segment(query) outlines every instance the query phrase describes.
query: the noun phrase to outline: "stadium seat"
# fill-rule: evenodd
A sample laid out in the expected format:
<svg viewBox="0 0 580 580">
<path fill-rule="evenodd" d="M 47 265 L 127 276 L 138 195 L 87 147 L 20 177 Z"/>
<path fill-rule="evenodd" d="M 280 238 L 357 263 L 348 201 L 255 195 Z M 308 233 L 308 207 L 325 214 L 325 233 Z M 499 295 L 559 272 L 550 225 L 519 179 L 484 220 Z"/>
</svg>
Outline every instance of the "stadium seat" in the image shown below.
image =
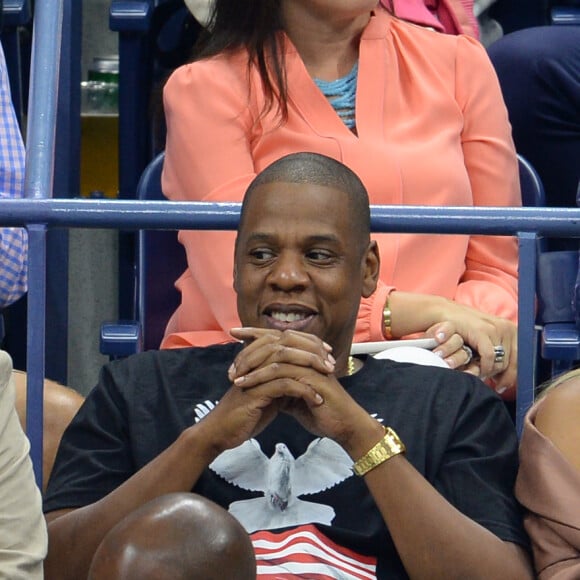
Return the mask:
<svg viewBox="0 0 580 580">
<path fill-rule="evenodd" d="M 571 368 L 580 358 L 580 302 L 575 296 L 580 294 L 579 254 L 577 250 L 552 251 L 548 249 L 547 240 L 540 239 L 538 243 L 537 288 L 538 309 L 537 314 L 537 323 L 541 330 L 539 356 L 549 362 L 550 366 L 549 376 L 553 377 Z M 523 206 L 545 207 L 545 195 L 541 180 L 532 165 L 519 155 L 520 179 L 522 192 Z"/>
<path fill-rule="evenodd" d="M 131 321 L 105 323 L 101 329 L 101 353 L 113 358 L 124 357 L 137 351 L 159 348 L 168 319 L 179 304 L 180 296 L 173 284 L 186 268 L 186 261 L 184 249 L 178 241 L 176 231 L 150 230 L 140 230 L 137 241 L 135 282 L 137 302 L 136 306 L 137 320 Z M 137 187 L 137 198 L 144 200 L 165 200 L 161 188 L 161 175 L 165 153 L 161 153 L 145 168 Z"/>
</svg>

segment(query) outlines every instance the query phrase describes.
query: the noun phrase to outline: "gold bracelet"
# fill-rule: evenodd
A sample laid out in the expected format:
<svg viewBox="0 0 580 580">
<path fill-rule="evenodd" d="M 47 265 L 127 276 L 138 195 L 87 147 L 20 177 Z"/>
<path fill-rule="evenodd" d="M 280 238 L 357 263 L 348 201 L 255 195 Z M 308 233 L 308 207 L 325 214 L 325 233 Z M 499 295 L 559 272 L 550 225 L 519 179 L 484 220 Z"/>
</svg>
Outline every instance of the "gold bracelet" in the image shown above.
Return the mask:
<svg viewBox="0 0 580 580">
<path fill-rule="evenodd" d="M 384 427 L 385 433 L 384 437 L 362 457 L 354 463 L 353 470 L 359 477 L 364 475 L 379 465 L 398 454 L 405 453 L 406 448 L 394 430 L 389 427 Z"/>
<path fill-rule="evenodd" d="M 389 296 L 388 296 L 385 303 L 383 310 L 383 332 L 384 336 L 387 340 L 391 340 L 393 338 L 391 324 L 392 326 L 392 313 L 390 307 L 389 300 Z"/>
</svg>

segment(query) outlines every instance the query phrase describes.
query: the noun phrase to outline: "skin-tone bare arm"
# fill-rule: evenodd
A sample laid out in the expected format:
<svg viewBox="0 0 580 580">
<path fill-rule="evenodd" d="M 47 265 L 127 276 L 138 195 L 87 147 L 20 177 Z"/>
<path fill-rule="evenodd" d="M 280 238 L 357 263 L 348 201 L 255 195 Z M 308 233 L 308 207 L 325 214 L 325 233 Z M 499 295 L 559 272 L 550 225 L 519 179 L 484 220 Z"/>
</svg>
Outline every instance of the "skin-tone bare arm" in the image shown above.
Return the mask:
<svg viewBox="0 0 580 580">
<path fill-rule="evenodd" d="M 533 577 L 527 555 L 518 545 L 502 540 L 458 511 L 428 483 L 403 456 L 396 456 L 371 471 L 364 478 L 390 531 L 410 578 L 511 578 L 519 580 Z M 292 414 L 304 427 L 316 435 L 330 437 L 343 446 L 354 461 L 360 458 L 385 435 L 382 426 L 354 401 L 331 373 L 321 372 L 307 366 L 311 353 L 303 351 L 309 344 L 297 333 L 287 332 L 278 337 L 270 331 L 254 329 L 241 329 L 233 332 L 239 338 L 254 341 L 240 353 L 231 372 L 234 383 L 242 390 L 250 392 L 254 389 L 287 387 L 294 382 L 310 385 L 324 399 L 324 403 L 312 406 L 295 399 L 286 401 L 281 408 L 284 412 Z"/>
<path fill-rule="evenodd" d="M 549 392 L 538 411 L 535 422 L 536 426 L 558 449 L 562 455 L 580 472 L 580 426 L 578 420 L 580 413 L 580 380 L 577 376 L 563 382 Z"/>
<path fill-rule="evenodd" d="M 452 578 L 503 578 L 518 579 L 533 578 L 528 557 L 522 548 L 513 543 L 503 541 L 487 530 L 461 513 L 446 500 L 425 480 L 403 456 L 396 456 L 366 474 L 365 480 L 390 530 L 399 554 L 411 578 L 447 579 Z"/>
<path fill-rule="evenodd" d="M 483 378 L 494 377 L 497 386 L 514 387 L 516 383 L 517 369 L 517 326 L 509 320 L 484 313 L 441 297 L 404 292 L 393 291 L 389 299 L 392 311 L 392 331 L 394 336 L 403 336 L 426 330 L 426 336 L 435 336 L 442 333 L 446 340 L 434 350 L 440 350 L 452 368 L 456 368 L 465 361 L 461 357 L 461 347 L 464 343 L 472 348 L 480 357 L 464 370 Z M 494 345 L 502 345 L 505 350 L 505 361 L 499 365 L 494 362 L 495 355 L 493 349 Z M 463 339 L 459 344 L 453 339 L 459 335 Z"/>
<path fill-rule="evenodd" d="M 45 578 L 59 580 L 86 578 L 92 558 L 98 546 L 110 529 L 132 511 L 153 499 L 169 492 L 190 491 L 205 467 L 214 457 L 208 446 L 201 443 L 203 429 L 191 429 L 184 432 L 174 444 L 138 472 L 117 489 L 97 502 L 78 509 L 57 511 L 46 514 L 49 533 L 49 550 L 45 565 Z"/>
</svg>

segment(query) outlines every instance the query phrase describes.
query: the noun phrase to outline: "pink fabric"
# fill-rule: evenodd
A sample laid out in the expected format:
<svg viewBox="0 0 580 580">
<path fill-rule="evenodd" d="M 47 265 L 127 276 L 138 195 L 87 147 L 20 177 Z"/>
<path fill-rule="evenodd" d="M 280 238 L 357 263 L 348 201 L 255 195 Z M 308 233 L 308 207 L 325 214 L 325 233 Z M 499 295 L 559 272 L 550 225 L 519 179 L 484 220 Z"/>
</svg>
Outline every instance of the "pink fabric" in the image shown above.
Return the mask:
<svg viewBox="0 0 580 580">
<path fill-rule="evenodd" d="M 378 9 L 363 33 L 360 44 L 358 84 L 356 98 L 357 136 L 350 132 L 312 80 L 293 44 L 288 39 L 286 56 L 289 96 L 287 121 L 282 123 L 274 110 L 261 117 L 264 105 L 261 81 L 255 69 L 248 74 L 247 54 L 243 51 L 196 62 L 176 69 L 164 88 L 164 102 L 168 128 L 162 190 L 171 200 L 240 201 L 248 184 L 258 172 L 287 153 L 310 150 L 335 158 L 353 169 L 366 185 L 372 204 L 454 206 L 520 206 L 517 160 L 499 84 L 484 48 L 471 37 L 437 34 L 392 17 Z M 515 321 L 517 317 L 517 244 L 513 238 L 451 235 L 376 234 L 381 254 L 381 287 L 361 304 L 354 341 L 361 342 L 382 340 L 382 310 L 389 288 L 442 296 Z M 227 330 L 239 324 L 232 284 L 234 232 L 182 231 L 179 237 L 187 252 L 188 269 L 177 283 L 183 301 L 170 322 L 163 346 L 203 345 L 231 339 Z"/>
<path fill-rule="evenodd" d="M 526 417 L 520 448 L 520 467 L 515 488 L 516 497 L 527 510 L 524 523 L 532 542 L 536 570 L 539 580 L 578 580 L 580 576 L 580 473 L 553 444 L 536 428 L 535 423 L 538 410 L 546 399 L 541 399 L 530 411 Z"/>
<path fill-rule="evenodd" d="M 433 28 L 438 31 L 450 34 L 467 34 L 479 39 L 479 30 L 476 18 L 473 13 L 473 0 L 381 0 L 381 4 L 400 18 L 419 25 Z"/>
</svg>

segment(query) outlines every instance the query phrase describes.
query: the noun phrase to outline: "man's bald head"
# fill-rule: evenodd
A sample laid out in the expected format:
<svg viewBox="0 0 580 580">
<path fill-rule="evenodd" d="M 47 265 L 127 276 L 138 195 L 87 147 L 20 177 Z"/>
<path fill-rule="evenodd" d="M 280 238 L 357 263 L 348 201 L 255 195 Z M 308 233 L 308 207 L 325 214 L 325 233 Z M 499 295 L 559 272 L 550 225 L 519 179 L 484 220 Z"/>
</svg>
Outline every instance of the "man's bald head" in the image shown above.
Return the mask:
<svg viewBox="0 0 580 580">
<path fill-rule="evenodd" d="M 315 153 L 304 152 L 290 154 L 283 157 L 271 164 L 256 176 L 248 188 L 243 201 L 240 220 L 239 230 L 243 229 L 245 216 L 250 202 L 255 191 L 262 185 L 274 183 L 311 184 L 333 188 L 345 193 L 348 200 L 348 210 L 353 230 L 361 241 L 361 248 L 365 248 L 370 238 L 370 214 L 368 194 L 365 187 L 359 177 L 350 169 L 342 163 L 327 156 Z"/>
</svg>

